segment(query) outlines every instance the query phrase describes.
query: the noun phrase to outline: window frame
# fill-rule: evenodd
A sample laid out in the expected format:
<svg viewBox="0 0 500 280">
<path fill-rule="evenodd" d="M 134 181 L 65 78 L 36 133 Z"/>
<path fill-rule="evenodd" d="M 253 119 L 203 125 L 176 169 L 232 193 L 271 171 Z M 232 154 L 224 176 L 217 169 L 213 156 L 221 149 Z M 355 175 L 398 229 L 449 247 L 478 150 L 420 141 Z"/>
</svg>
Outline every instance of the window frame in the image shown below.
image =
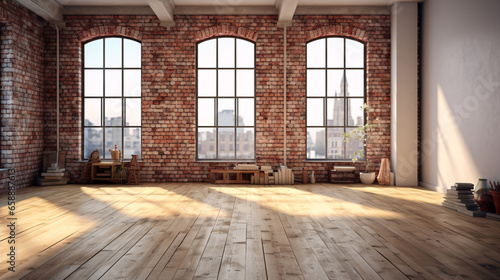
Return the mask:
<svg viewBox="0 0 500 280">
<path fill-rule="evenodd" d="M 121 150 L 123 156 L 125 149 L 125 129 L 132 128 L 140 128 L 140 141 L 141 159 L 142 157 L 142 128 L 143 124 L 142 111 L 143 92 L 142 87 L 143 64 L 142 61 L 142 42 L 136 39 L 124 36 L 114 35 L 110 36 L 101 36 L 85 41 L 81 43 L 81 72 L 82 70 L 81 86 L 82 90 L 81 97 L 82 104 L 81 117 L 82 130 L 81 131 L 81 156 L 82 160 L 87 160 L 85 153 L 85 128 L 102 128 L 102 146 L 103 150 L 100 156 L 103 161 L 111 160 L 111 157 L 106 157 L 106 128 L 121 128 Z M 103 92 L 102 96 L 85 96 L 85 78 L 86 80 L 85 70 L 102 70 L 103 86 Z M 103 40 L 102 57 L 103 62 L 102 67 L 85 67 L 85 45 L 98 40 Z M 101 99 L 101 126 L 85 126 L 85 104 L 87 99 Z M 112 39 L 116 38 L 121 40 L 121 67 L 106 67 L 106 39 Z M 122 122 L 120 126 L 106 125 L 105 113 L 106 99 L 112 99 L 121 100 L 121 110 Z M 125 96 L 124 92 L 125 88 L 125 70 L 140 70 L 141 91 L 139 96 Z M 140 44 L 141 59 L 141 63 L 140 67 L 125 67 L 125 54 L 124 49 L 126 40 L 134 41 Z M 120 96 L 106 96 L 106 70 L 121 70 L 121 92 Z M 126 125 L 126 108 L 128 99 L 140 99 L 140 125 Z M 132 158 L 127 158 L 123 157 L 123 160 L 129 160 Z"/>
<path fill-rule="evenodd" d="M 338 159 L 334 158 L 328 158 L 328 150 L 329 146 L 328 139 L 328 129 L 337 128 L 342 128 L 344 133 L 346 133 L 348 129 L 354 129 L 359 127 L 359 125 L 349 126 L 348 121 L 349 112 L 348 109 L 349 99 L 363 99 L 363 104 L 367 104 L 367 43 L 358 39 L 346 36 L 323 36 L 306 42 L 306 68 L 306 105 L 305 103 L 306 112 L 305 116 L 306 131 L 305 135 L 306 149 L 305 153 L 306 161 L 317 162 L 343 162 L 352 161 L 352 157 L 347 154 L 347 143 L 342 140 L 342 151 L 343 157 Z M 345 86 L 347 70 L 363 70 L 363 97 L 347 97 L 345 87 L 343 94 L 337 97 L 328 96 L 328 70 L 343 70 L 343 78 L 342 82 Z M 307 132 L 309 128 L 324 128 L 325 134 L 324 144 L 325 154 L 325 158 L 309 158 L 307 153 L 308 143 Z M 308 70 L 325 70 L 325 95 L 320 97 L 316 96 L 308 96 L 307 88 L 309 79 L 308 74 Z M 308 67 L 308 60 L 307 56 L 309 43 L 311 43 L 323 39 L 325 42 L 325 67 Z M 339 38 L 343 39 L 343 67 L 328 67 L 328 38 Z M 347 40 L 351 40 L 363 44 L 363 67 L 347 67 L 346 62 L 346 44 Z M 329 126 L 327 121 L 328 119 L 328 99 L 332 99 L 334 98 L 342 98 L 344 110 L 344 122 L 343 126 Z M 319 99 L 323 100 L 323 126 L 318 126 L 314 125 L 309 127 L 308 122 L 308 113 L 307 111 L 309 99 Z M 363 158 L 357 158 L 363 161 L 365 161 L 367 157 L 367 147 L 366 143 L 363 143 Z M 366 125 L 367 119 L 367 114 L 366 110 L 363 110 L 363 125 Z"/>
<path fill-rule="evenodd" d="M 256 70 L 256 49 L 256 43 L 248 39 L 236 36 L 224 36 L 224 35 L 209 38 L 196 42 L 196 101 L 196 152 L 196 161 L 223 162 L 255 162 L 257 157 L 256 152 L 256 89 L 257 83 L 256 79 L 257 75 Z M 200 146 L 199 137 L 199 130 L 205 128 L 214 128 L 215 132 L 213 136 L 214 140 L 215 158 L 199 158 L 199 151 Z M 237 158 L 238 151 L 237 146 L 239 146 L 238 139 L 238 129 L 253 128 L 253 158 Z M 254 87 L 253 96 L 237 96 L 237 70 L 253 70 L 253 75 L 254 79 L 253 84 Z M 229 38 L 234 39 L 234 67 L 219 67 L 219 39 L 226 39 Z M 234 158 L 221 158 L 219 152 L 219 135 L 218 133 L 220 128 L 233 128 L 234 133 L 232 142 L 234 153 Z M 199 70 L 215 70 L 215 83 L 216 91 L 214 96 L 199 96 Z M 199 45 L 210 40 L 216 40 L 215 53 L 215 67 L 199 67 Z M 234 99 L 234 125 L 225 126 L 218 123 L 218 105 L 220 99 Z M 198 124 L 199 114 L 199 99 L 214 99 L 214 126 L 202 126 Z M 243 40 L 252 44 L 253 48 L 253 67 L 238 67 L 237 62 L 238 51 L 237 44 L 237 40 Z M 219 96 L 219 70 L 234 70 L 234 96 Z M 253 99 L 253 126 L 240 126 L 238 118 L 239 114 L 239 99 Z"/>
</svg>

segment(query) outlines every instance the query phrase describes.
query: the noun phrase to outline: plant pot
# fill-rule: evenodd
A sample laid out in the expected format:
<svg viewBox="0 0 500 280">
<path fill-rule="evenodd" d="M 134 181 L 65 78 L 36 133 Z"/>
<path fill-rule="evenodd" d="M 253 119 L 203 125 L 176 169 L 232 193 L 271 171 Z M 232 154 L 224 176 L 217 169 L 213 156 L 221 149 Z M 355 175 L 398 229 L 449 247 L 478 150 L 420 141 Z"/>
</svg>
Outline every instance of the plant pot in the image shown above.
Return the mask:
<svg viewBox="0 0 500 280">
<path fill-rule="evenodd" d="M 500 192 L 498 191 L 490 191 L 489 194 L 493 196 L 494 205 L 496 210 L 496 214 L 500 214 Z"/>
<path fill-rule="evenodd" d="M 474 198 L 475 202 L 479 205 L 479 209 L 482 211 L 489 212 L 495 212 L 495 208 L 493 199 L 492 195 L 489 194 L 490 189 L 487 183 L 487 179 L 479 179 L 479 180 L 474 189 Z"/>
<path fill-rule="evenodd" d="M 366 184 L 373 184 L 374 180 L 375 180 L 376 176 L 375 172 L 360 172 L 360 177 L 361 183 Z"/>
</svg>

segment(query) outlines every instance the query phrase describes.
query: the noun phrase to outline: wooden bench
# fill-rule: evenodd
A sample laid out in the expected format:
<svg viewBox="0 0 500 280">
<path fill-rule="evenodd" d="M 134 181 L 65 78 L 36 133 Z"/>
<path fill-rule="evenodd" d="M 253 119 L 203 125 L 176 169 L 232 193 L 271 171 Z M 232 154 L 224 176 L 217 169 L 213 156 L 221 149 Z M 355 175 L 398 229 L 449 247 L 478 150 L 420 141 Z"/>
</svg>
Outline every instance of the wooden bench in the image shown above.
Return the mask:
<svg viewBox="0 0 500 280">
<path fill-rule="evenodd" d="M 256 178 L 260 178 L 261 174 L 264 176 L 264 172 L 262 172 L 259 170 L 227 170 L 215 169 L 210 171 L 210 179 L 211 183 L 218 184 L 249 184 L 252 182 L 249 180 L 244 180 L 243 178 L 243 174 L 253 174 Z M 217 180 L 217 174 L 222 174 L 222 180 Z M 236 174 L 236 179 L 232 179 L 230 178 L 230 174 Z"/>
<path fill-rule="evenodd" d="M 356 169 L 352 170 L 345 169 L 341 168 L 339 168 L 339 170 L 334 169 L 328 170 L 328 179 L 330 183 L 356 183 L 357 181 L 357 177 L 359 177 L 359 173 Z"/>
</svg>

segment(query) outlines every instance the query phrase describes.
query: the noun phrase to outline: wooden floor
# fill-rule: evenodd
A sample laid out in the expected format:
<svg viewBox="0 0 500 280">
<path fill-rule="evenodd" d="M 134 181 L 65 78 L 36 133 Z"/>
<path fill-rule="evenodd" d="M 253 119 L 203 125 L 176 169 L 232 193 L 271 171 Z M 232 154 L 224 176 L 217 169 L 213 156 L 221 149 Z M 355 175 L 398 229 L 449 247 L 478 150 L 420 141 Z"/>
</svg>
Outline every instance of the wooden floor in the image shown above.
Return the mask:
<svg viewBox="0 0 500 280">
<path fill-rule="evenodd" d="M 473 218 L 440 206 L 443 195 L 425 189 L 354 185 L 315 184 L 273 187 L 233 185 L 229 186 L 198 183 L 165 183 L 134 186 L 104 185 L 69 185 L 53 187 L 31 187 L 17 191 L 16 228 L 16 272 L 8 271 L 8 215 L 6 194 L 0 195 L 1 215 L 5 225 L 0 225 L 1 240 L 0 245 L 0 277 L 4 279 L 300 279 L 500 279 L 500 222 L 481 218 Z"/>
</svg>

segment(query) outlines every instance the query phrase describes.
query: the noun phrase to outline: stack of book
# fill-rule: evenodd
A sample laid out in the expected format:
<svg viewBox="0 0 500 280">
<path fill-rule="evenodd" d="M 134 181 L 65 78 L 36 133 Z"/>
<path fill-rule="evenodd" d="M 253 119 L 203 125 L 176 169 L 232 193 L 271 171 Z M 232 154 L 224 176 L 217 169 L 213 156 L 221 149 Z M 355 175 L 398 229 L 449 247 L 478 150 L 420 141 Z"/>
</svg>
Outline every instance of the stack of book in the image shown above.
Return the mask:
<svg viewBox="0 0 500 280">
<path fill-rule="evenodd" d="M 59 168 L 55 166 L 55 164 L 53 165 L 47 169 L 47 172 L 41 173 L 41 177 L 38 178 L 36 182 L 37 185 L 41 186 L 60 185 L 67 184 L 67 183 L 69 179 L 67 173 L 65 173 L 65 168 Z"/>
<path fill-rule="evenodd" d="M 277 171 L 278 172 L 274 172 L 274 181 L 276 185 L 289 185 L 294 184 L 294 175 L 292 171 L 292 170 L 285 166 L 280 166 Z"/>
<path fill-rule="evenodd" d="M 474 198 L 473 191 L 474 185 L 469 183 L 457 183 L 449 189 L 448 188 L 446 194 L 444 197 L 444 201 L 442 202 L 442 206 L 452 209 L 456 210 L 461 213 L 475 217 L 484 217 L 486 213 L 479 210 L 479 206 L 475 203 Z"/>
</svg>

